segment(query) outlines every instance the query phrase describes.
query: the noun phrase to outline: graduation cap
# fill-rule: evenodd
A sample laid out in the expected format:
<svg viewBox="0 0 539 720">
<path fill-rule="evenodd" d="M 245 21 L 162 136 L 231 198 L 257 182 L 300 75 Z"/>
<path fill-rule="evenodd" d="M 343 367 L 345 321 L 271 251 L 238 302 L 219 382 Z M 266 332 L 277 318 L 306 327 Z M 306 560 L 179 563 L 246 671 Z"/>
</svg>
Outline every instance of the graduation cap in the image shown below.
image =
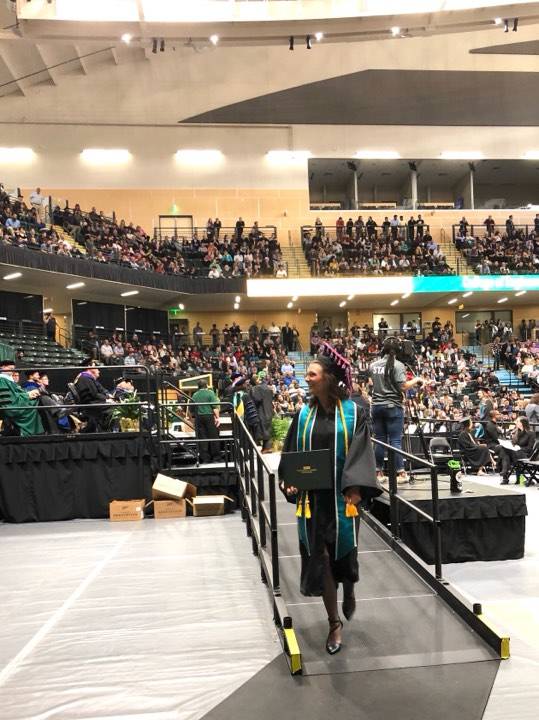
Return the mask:
<svg viewBox="0 0 539 720">
<path fill-rule="evenodd" d="M 331 345 L 323 340 L 318 345 L 318 354 L 316 360 L 329 372 L 335 375 L 340 385 L 345 388 L 349 392 L 353 390 L 352 381 L 352 372 L 350 362 Z"/>
</svg>

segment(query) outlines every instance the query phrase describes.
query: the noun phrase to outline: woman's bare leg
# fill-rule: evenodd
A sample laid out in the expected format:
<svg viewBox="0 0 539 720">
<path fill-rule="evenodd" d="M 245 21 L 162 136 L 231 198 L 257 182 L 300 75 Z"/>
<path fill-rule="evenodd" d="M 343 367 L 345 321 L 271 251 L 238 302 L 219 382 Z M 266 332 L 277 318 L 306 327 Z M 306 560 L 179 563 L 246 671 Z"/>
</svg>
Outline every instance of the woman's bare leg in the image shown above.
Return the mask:
<svg viewBox="0 0 539 720">
<path fill-rule="evenodd" d="M 325 562 L 324 573 L 324 583 L 323 600 L 327 613 L 328 619 L 330 622 L 339 620 L 339 616 L 337 598 L 337 585 L 332 573 L 328 555 L 326 551 L 324 558 Z M 341 643 L 341 626 L 332 627 L 329 637 L 330 641 Z"/>
</svg>

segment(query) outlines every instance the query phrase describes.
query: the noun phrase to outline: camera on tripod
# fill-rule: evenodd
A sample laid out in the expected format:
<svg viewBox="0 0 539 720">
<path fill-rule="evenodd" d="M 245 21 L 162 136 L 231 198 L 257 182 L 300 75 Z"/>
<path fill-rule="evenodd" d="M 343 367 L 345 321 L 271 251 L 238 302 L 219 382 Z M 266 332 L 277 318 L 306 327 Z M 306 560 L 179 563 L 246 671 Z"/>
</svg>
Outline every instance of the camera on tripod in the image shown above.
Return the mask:
<svg viewBox="0 0 539 720">
<path fill-rule="evenodd" d="M 416 372 L 418 365 L 416 350 L 413 341 L 405 339 L 396 336 L 394 337 L 390 337 L 385 340 L 382 347 L 382 356 L 392 351 L 394 351 L 396 359 L 408 367 L 414 372 Z"/>
</svg>

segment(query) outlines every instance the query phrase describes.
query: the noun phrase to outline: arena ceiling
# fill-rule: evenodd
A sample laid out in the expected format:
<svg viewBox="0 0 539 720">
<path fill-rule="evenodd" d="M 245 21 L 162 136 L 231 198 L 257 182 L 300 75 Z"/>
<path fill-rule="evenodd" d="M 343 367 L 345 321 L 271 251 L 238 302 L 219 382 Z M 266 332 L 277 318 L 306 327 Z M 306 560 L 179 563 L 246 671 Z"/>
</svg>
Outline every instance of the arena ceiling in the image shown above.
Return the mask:
<svg viewBox="0 0 539 720">
<path fill-rule="evenodd" d="M 278 19 L 229 22 L 207 16 L 205 22 L 152 22 L 147 0 L 134 0 L 140 15 L 128 21 L 79 22 L 53 19 L 56 8 L 81 6 L 98 11 L 100 7 L 114 6 L 114 2 L 66 0 L 18 0 L 19 18 L 14 14 L 11 0 L 2 0 L 0 14 L 0 122 L 139 124 L 313 124 L 516 125 L 536 125 L 539 99 L 536 62 L 539 3 L 410 2 L 406 7 L 462 7 L 447 12 L 369 13 L 370 0 L 354 2 L 196 3 L 168 3 L 168 7 L 192 6 L 191 17 L 209 5 L 245 9 L 249 6 L 280 6 Z M 355 6 L 367 9 L 364 14 L 321 17 L 320 8 Z M 298 15 L 298 7 L 317 7 L 311 18 Z M 497 18 L 508 19 L 508 33 L 493 21 Z M 164 51 L 152 52 L 154 40 L 163 41 Z M 133 35 L 129 45 L 119 40 L 124 31 Z M 216 47 L 209 40 L 210 32 L 220 35 Z M 311 34 L 312 50 L 306 50 L 306 34 Z M 320 43 L 313 38 L 316 31 L 325 33 Z M 395 10 L 396 2 L 376 4 Z M 291 34 L 295 39 L 294 52 L 288 49 Z M 517 17 L 517 32 L 511 30 Z"/>
</svg>

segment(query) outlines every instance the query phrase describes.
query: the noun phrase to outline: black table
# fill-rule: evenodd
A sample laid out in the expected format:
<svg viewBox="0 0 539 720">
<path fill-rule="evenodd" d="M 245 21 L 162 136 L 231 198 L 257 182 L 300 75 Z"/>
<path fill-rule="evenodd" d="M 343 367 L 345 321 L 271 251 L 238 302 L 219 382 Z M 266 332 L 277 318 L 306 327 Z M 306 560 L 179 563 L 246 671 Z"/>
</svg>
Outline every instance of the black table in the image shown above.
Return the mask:
<svg viewBox="0 0 539 720">
<path fill-rule="evenodd" d="M 151 497 L 151 487 L 154 473 L 152 469 L 152 452 L 149 438 L 135 433 L 104 434 L 0 439 L 0 519 L 9 522 L 52 521 L 80 518 L 108 518 L 110 501 Z"/>
<path fill-rule="evenodd" d="M 524 556 L 526 504 L 526 495 L 503 487 L 490 487 L 479 483 L 463 481 L 463 494 L 450 494 L 448 483 L 441 481 L 439 488 L 443 563 L 518 559 Z M 434 564 L 433 526 L 411 508 L 399 502 L 402 541 L 428 564 Z M 399 485 L 398 490 L 399 494 L 425 512 L 432 515 L 430 481 L 417 483 L 410 488 Z M 383 523 L 389 524 L 389 499 L 385 493 L 373 502 L 372 514 Z"/>
</svg>

